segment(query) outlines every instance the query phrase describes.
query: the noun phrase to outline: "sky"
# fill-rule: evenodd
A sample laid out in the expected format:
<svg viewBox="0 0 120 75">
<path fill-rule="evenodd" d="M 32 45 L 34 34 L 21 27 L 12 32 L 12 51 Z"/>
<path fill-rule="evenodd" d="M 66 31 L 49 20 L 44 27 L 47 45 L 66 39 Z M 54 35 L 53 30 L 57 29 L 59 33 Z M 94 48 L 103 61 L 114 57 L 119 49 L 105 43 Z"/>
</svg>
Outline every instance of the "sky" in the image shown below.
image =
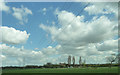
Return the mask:
<svg viewBox="0 0 120 75">
<path fill-rule="evenodd" d="M 2 66 L 10 66 L 10 65 L 14 66 L 33 65 L 42 65 L 48 62 L 50 62 L 54 64 L 59 64 L 57 63 L 63 62 L 67 63 L 67 59 L 69 55 L 74 56 L 75 56 L 76 62 L 74 63 L 78 64 L 79 59 L 80 55 L 82 57 L 82 61 L 86 61 L 86 63 L 93 64 L 97 64 L 108 63 L 105 58 L 113 54 L 117 54 L 118 52 L 118 39 L 119 41 L 118 32 L 118 3 L 116 2 L 63 2 L 5 2 L 3 1 L 0 5 L 0 10 L 2 13 L 2 25 L 0 25 L 0 50 L 3 52 L 0 54 L 0 58 L 2 58 Z"/>
</svg>

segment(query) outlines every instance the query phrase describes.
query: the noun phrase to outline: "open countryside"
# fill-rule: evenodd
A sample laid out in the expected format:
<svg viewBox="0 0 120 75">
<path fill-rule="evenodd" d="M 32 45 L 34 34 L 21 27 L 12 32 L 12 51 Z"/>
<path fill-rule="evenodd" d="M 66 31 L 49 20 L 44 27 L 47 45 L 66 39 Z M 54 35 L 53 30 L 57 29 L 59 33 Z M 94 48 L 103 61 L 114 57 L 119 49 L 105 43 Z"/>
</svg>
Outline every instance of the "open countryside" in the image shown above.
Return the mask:
<svg viewBox="0 0 120 75">
<path fill-rule="evenodd" d="M 27 0 L 25 0 L 22 2 L 9 2 L 2 0 L 0 0 L 0 12 L 2 12 L 2 23 L 0 26 L 0 74 L 9 74 L 16 73 L 14 74 L 25 73 L 31 73 L 29 74 L 36 73 L 48 73 L 88 73 L 101 73 L 118 74 L 120 69 L 119 68 L 120 54 L 119 47 L 120 37 L 118 31 L 120 28 L 118 24 L 120 22 L 117 17 L 120 17 L 118 13 L 118 9 L 120 8 L 120 2 L 102 2 L 104 0 L 100 0 L 101 2 L 81 2 L 78 0 L 66 0 L 66 2 L 61 1 L 59 2 L 53 2 L 50 0 L 51 2 L 36 2 L 36 0 L 32 2 L 23 2 Z"/>
<path fill-rule="evenodd" d="M 92 67 L 87 67 L 89 68 L 45 68 L 39 69 L 41 68 L 33 69 L 7 69 L 3 70 L 3 73 L 119 73 L 118 68 L 119 67 L 111 67 L 113 68 L 105 67 L 100 67 L 96 68 Z"/>
</svg>

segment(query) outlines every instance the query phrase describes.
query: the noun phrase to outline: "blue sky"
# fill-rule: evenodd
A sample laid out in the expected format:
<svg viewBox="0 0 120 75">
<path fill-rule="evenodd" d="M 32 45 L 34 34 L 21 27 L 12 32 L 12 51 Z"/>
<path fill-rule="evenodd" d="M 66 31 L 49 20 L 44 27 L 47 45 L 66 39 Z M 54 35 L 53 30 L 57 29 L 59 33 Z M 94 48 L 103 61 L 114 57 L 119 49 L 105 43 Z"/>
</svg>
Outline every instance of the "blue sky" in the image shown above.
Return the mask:
<svg viewBox="0 0 120 75">
<path fill-rule="evenodd" d="M 41 29 L 39 28 L 39 24 L 43 23 L 44 24 L 49 25 L 51 26 L 53 21 L 56 23 L 54 24 L 58 24 L 57 18 L 55 14 L 54 13 L 54 12 L 57 8 L 61 10 L 65 10 L 71 12 L 72 12 L 77 15 L 79 13 L 77 12 L 83 11 L 79 14 L 82 15 L 83 13 L 86 17 L 85 19 L 88 21 L 93 17 L 91 16 L 87 17 L 88 16 L 87 12 L 81 10 L 83 10 L 83 9 L 86 5 L 84 3 L 80 3 L 79 1 L 79 3 L 69 2 L 70 3 L 64 2 L 38 2 L 39 3 L 33 2 L 9 2 L 7 5 L 11 7 L 15 7 L 20 8 L 22 4 L 25 8 L 26 7 L 32 10 L 33 14 L 28 16 L 28 21 L 30 22 L 23 24 L 25 25 L 20 25 L 18 22 L 20 21 L 18 20 L 11 15 L 5 12 L 2 13 L 3 17 L 2 15 L 2 24 L 9 27 L 13 27 L 18 30 L 24 31 L 25 29 L 29 34 L 30 32 L 30 36 L 27 42 L 26 43 L 26 44 L 16 45 L 17 47 L 21 47 L 21 45 L 23 45 L 25 48 L 30 49 L 38 48 L 41 49 L 45 47 L 47 47 L 49 40 L 51 43 L 50 36 L 48 37 L 50 38 L 46 38 L 46 34 L 49 34 L 47 33 Z M 42 10 L 44 9 L 42 8 L 46 8 L 47 9 L 46 14 L 47 15 L 44 15 Z M 49 23 L 46 22 L 49 21 Z"/>
<path fill-rule="evenodd" d="M 0 46 L 0 48 L 3 52 L 3 55 L 1 55 L 5 63 L 6 61 L 13 62 L 8 60 L 9 59 L 14 59 L 11 57 L 7 57 L 6 54 L 15 55 L 19 58 L 17 60 L 13 61 L 14 63 L 12 64 L 18 64 L 20 61 L 23 62 L 21 57 L 22 53 L 19 49 L 23 49 L 25 54 L 23 56 L 30 58 L 30 56 L 32 61 L 29 63 L 36 64 L 43 64 L 47 62 L 52 62 L 57 61 L 54 63 L 62 62 L 66 62 L 68 55 L 75 56 L 77 60 L 80 57 L 78 56 L 82 56 L 84 60 L 86 59 L 88 64 L 89 63 L 106 63 L 105 58 L 110 55 L 114 53 L 116 54 L 118 49 L 118 45 L 117 43 L 119 39 L 117 36 L 118 36 L 118 22 L 117 18 L 118 16 L 117 3 L 111 2 L 113 3 L 105 2 L 107 3 L 102 2 L 104 3 L 97 2 L 99 3 L 92 2 L 94 3 L 76 2 L 12 2 L 4 3 L 3 1 L 2 16 L 2 23 L 1 30 L 3 34 L 0 34 L 0 35 L 4 36 L 2 38 L 2 42 Z M 52 41 L 55 40 L 54 42 Z M 61 58 L 64 57 L 66 58 Z M 103 60 L 105 61 L 100 61 Z"/>
</svg>

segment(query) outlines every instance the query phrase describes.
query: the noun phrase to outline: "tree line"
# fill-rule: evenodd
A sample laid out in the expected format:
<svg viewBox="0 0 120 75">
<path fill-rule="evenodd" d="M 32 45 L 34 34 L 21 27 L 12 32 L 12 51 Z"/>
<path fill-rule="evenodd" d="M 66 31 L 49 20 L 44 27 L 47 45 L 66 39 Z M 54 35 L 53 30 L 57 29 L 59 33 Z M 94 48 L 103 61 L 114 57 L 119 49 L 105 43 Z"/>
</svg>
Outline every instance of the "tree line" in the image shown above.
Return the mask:
<svg viewBox="0 0 120 75">
<path fill-rule="evenodd" d="M 80 55 L 79 60 L 79 64 L 75 64 L 76 60 L 75 62 L 75 57 L 74 56 L 72 57 L 73 56 L 68 56 L 68 60 L 67 63 L 65 63 L 53 64 L 49 62 L 50 63 L 45 64 L 42 66 L 35 65 L 31 65 L 21 66 L 22 67 L 18 66 L 8 66 L 2 67 L 2 69 L 11 68 L 22 68 L 20 69 L 27 68 L 66 68 L 77 67 L 75 68 L 80 67 L 110 67 L 111 68 L 113 66 L 119 66 L 118 61 L 120 57 L 118 54 L 117 56 L 114 54 L 110 55 L 112 56 L 106 57 L 106 60 L 110 63 L 102 64 L 86 64 L 86 60 L 85 59 L 82 63 L 82 58 Z M 117 62 L 115 63 L 113 65 L 113 62 Z"/>
</svg>

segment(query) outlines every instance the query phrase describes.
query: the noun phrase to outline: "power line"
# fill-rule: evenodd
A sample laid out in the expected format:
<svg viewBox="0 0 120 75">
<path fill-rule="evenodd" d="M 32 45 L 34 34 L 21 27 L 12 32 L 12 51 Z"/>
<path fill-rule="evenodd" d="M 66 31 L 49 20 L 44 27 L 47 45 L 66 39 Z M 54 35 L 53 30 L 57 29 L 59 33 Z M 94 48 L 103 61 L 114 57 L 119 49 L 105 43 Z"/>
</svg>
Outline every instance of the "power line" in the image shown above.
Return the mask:
<svg viewBox="0 0 120 75">
<path fill-rule="evenodd" d="M 61 32 L 59 32 L 59 34 L 64 31 L 64 30 L 67 26 L 68 25 L 70 25 L 75 19 L 75 17 L 72 21 L 67 24 L 65 24 L 67 25 L 63 28 Z M 88 6 L 90 3 L 86 4 L 83 8 L 76 16 L 80 15 L 81 12 L 83 12 L 84 8 Z M 56 35 L 54 38 L 57 37 Z M 52 43 L 50 42 L 50 43 L 48 45 Z M 54 44 L 52 44 L 52 45 L 53 45 Z"/>
<path fill-rule="evenodd" d="M 65 7 L 67 2 L 65 2 L 61 8 L 64 9 L 66 9 L 66 7 Z M 67 9 L 69 9 L 71 7 L 72 3 L 70 4 L 69 5 L 68 7 L 67 5 Z M 46 44 L 47 43 L 43 42 L 45 43 L 41 42 L 42 44 L 41 43 L 42 46 Z M 58 21 L 56 25 L 60 24 L 59 23 Z M 52 40 L 47 41 L 51 43 L 50 41 Z M 41 38 L 45 38 L 43 36 Z M 49 18 L 51 17 L 46 17 Z M 48 35 L 48 37 L 49 37 L 49 36 Z M 45 40 L 46 39 L 44 39 L 44 40 Z M 48 46 L 48 45 L 47 44 L 47 46 Z"/>
</svg>

